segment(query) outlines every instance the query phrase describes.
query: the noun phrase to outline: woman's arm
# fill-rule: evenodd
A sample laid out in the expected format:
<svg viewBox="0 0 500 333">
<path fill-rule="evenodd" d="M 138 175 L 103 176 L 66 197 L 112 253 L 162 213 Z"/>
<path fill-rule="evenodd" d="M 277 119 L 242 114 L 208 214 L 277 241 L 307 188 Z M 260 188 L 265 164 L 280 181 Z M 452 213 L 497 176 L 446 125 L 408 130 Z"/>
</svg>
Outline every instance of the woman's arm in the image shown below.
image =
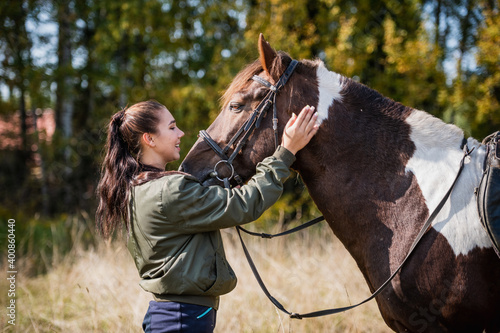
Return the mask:
<svg viewBox="0 0 500 333">
<path fill-rule="evenodd" d="M 313 108 L 306 106 L 298 116 L 293 115 L 285 127 L 282 144 L 273 155 L 265 159 L 257 165 L 256 173 L 245 186 L 229 190 L 218 186 L 204 187 L 198 183 L 181 176 L 169 176 L 165 183 L 163 193 L 164 207 L 163 211 L 170 222 L 182 224 L 182 230 L 188 233 L 214 230 L 249 223 L 261 216 L 263 212 L 275 203 L 281 195 L 283 190 L 283 183 L 290 174 L 289 168 L 295 160 L 295 153 L 304 147 L 319 129 L 316 123 L 317 116 Z"/>
</svg>

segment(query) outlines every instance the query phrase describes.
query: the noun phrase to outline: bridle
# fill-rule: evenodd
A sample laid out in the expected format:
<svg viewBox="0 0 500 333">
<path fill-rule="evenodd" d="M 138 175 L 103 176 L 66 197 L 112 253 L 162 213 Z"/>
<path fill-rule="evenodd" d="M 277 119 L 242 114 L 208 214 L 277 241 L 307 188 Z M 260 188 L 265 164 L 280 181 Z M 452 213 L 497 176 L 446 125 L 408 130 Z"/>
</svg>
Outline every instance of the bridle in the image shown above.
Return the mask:
<svg viewBox="0 0 500 333">
<path fill-rule="evenodd" d="M 280 90 L 287 82 L 299 62 L 293 59 L 290 64 L 274 86 L 268 81 L 256 75 L 251 79 L 269 88 L 269 90 L 264 98 L 253 111 L 252 114 L 239 129 L 226 146 L 222 148 L 213 140 L 206 130 L 200 130 L 199 135 L 207 144 L 221 159 L 215 165 L 211 176 L 216 178 L 223 183 L 225 187 L 230 188 L 230 179 L 234 178 L 238 185 L 242 185 L 243 181 L 239 175 L 234 170 L 233 162 L 236 157 L 241 151 L 254 131 L 259 128 L 262 121 L 268 112 L 269 108 L 273 105 L 273 117 L 272 121 L 274 134 L 275 148 L 277 148 L 279 140 L 278 125 L 278 117 L 276 103 L 276 97 Z M 221 164 L 225 164 L 230 169 L 230 175 L 226 177 L 221 178 L 217 170 Z M 228 158 L 228 150 L 237 142 L 238 142 L 235 149 Z"/>
</svg>

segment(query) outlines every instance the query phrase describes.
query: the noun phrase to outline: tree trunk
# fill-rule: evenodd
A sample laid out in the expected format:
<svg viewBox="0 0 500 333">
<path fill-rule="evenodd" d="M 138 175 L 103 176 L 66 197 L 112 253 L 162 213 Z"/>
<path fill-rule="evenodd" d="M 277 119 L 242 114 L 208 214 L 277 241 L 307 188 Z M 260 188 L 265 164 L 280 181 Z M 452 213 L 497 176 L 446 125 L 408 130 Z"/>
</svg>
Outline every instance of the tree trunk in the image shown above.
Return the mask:
<svg viewBox="0 0 500 333">
<path fill-rule="evenodd" d="M 442 0 L 437 0 L 436 9 L 434 15 L 435 13 L 435 25 L 434 38 L 434 42 L 436 47 L 440 47 L 441 44 L 440 39 L 440 25 L 441 21 L 442 5 Z"/>
<path fill-rule="evenodd" d="M 129 39 L 127 34 L 123 32 L 122 43 L 118 57 L 118 65 L 120 70 L 119 73 L 119 107 L 122 108 L 127 106 L 127 88 L 128 84 L 127 75 L 128 72 L 127 69 L 129 61 L 128 58 L 128 53 L 129 49 L 128 47 Z"/>
<path fill-rule="evenodd" d="M 60 83 L 57 88 L 58 92 L 58 102 L 60 118 L 60 123 L 63 135 L 66 138 L 70 138 L 73 134 L 73 128 L 72 123 L 74 111 L 72 75 L 72 68 L 71 25 L 72 15 L 70 7 L 70 0 L 65 0 L 60 2 L 58 10 L 59 33 L 58 54 L 58 62 Z"/>
<path fill-rule="evenodd" d="M 73 193 L 75 193 L 74 185 L 71 181 L 74 174 L 71 163 L 71 154 L 72 152 L 69 139 L 73 136 L 74 95 L 73 83 L 72 53 L 72 21 L 73 19 L 70 6 L 72 0 L 61 0 L 57 9 L 57 17 L 59 25 L 58 58 L 58 74 L 57 97 L 56 106 L 60 108 L 55 112 L 59 114 L 59 128 L 62 132 L 64 139 L 64 145 L 63 151 L 65 166 L 64 171 L 62 175 L 64 180 L 64 202 L 67 207 L 72 207 Z"/>
<path fill-rule="evenodd" d="M 41 193 L 40 191 L 42 202 L 42 215 L 47 216 L 49 212 L 49 202 L 47 182 L 46 171 L 43 153 L 38 131 L 37 120 L 38 116 L 36 112 L 36 109 L 33 104 L 32 108 L 32 112 L 34 128 L 35 141 L 37 145 L 37 149 L 35 154 L 37 154 L 39 159 L 40 165 L 39 164 L 40 169 L 40 173 Z M 43 118 L 43 111 L 41 115 Z"/>
<path fill-rule="evenodd" d="M 459 45 L 459 58 L 457 62 L 457 75 L 460 79 L 464 70 L 463 65 L 463 59 L 465 54 L 469 48 L 469 41 L 473 33 L 472 12 L 474 4 L 474 0 L 468 0 L 466 4 L 466 13 L 460 20 L 460 29 L 461 39 Z"/>
</svg>

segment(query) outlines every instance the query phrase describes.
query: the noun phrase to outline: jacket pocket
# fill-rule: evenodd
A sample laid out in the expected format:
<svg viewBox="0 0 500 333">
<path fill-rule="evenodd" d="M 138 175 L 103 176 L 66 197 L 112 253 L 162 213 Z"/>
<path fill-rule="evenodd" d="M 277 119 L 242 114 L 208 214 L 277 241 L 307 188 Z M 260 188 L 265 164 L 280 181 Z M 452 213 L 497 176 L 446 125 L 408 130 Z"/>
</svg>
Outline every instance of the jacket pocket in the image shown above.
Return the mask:
<svg viewBox="0 0 500 333">
<path fill-rule="evenodd" d="M 236 287 L 237 281 L 236 275 L 225 258 L 218 253 L 215 253 L 215 265 L 216 277 L 215 281 L 204 293 L 204 295 L 211 296 L 219 296 L 230 292 Z"/>
</svg>

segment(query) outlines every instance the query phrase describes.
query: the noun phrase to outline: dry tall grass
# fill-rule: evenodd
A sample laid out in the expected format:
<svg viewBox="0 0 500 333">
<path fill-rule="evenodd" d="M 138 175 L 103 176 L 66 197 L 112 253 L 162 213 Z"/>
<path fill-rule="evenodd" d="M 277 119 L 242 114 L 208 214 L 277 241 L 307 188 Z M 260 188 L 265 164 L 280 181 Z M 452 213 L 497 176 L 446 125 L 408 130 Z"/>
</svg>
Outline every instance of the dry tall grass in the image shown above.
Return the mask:
<svg viewBox="0 0 500 333">
<path fill-rule="evenodd" d="M 151 297 L 138 286 L 139 278 L 131 257 L 122 243 L 103 244 L 96 249 L 85 251 L 77 247 L 70 254 L 49 270 L 48 274 L 28 279 L 20 270 L 17 281 L 17 319 L 15 327 L 6 324 L 3 314 L 0 323 L 6 332 L 141 332 L 142 319 Z M 326 228 L 322 231 L 307 232 L 284 239 L 262 240 L 245 236 L 247 244 L 270 291 L 292 312 L 305 312 L 357 303 L 370 294 L 355 263 L 337 239 Z M 216 332 L 389 332 L 380 316 L 374 301 L 346 313 L 315 319 L 298 320 L 289 318 L 274 308 L 261 291 L 246 262 L 234 230 L 223 230 L 227 256 L 239 279 L 238 285 L 234 291 L 222 297 L 217 319 Z M 6 282 L 4 278 L 0 283 L 0 290 L 5 290 Z"/>
</svg>

